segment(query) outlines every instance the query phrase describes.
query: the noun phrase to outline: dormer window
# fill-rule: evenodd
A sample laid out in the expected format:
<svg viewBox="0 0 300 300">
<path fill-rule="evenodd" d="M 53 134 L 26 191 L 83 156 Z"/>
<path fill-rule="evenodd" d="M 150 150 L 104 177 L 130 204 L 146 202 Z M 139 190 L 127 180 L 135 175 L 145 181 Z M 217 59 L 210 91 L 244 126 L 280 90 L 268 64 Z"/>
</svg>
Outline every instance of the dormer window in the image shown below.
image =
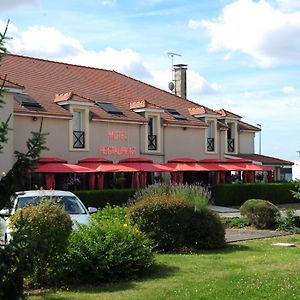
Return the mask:
<svg viewBox="0 0 300 300">
<path fill-rule="evenodd" d="M 108 113 L 114 115 L 122 116 L 123 114 L 123 112 L 121 111 L 111 103 L 109 102 L 99 102 L 99 101 L 95 103 L 102 109 Z"/>
<path fill-rule="evenodd" d="M 178 120 L 186 120 L 186 117 L 182 115 L 175 109 L 166 109 L 166 113 L 167 112 L 173 117 Z"/>
</svg>

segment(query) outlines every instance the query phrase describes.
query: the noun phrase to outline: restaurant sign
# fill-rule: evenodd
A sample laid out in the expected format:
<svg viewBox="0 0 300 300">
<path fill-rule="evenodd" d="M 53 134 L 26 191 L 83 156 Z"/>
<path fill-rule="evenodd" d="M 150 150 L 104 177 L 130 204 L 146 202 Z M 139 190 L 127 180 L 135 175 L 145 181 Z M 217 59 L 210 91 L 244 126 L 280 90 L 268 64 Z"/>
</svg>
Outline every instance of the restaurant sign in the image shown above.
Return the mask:
<svg viewBox="0 0 300 300">
<path fill-rule="evenodd" d="M 106 155 L 134 155 L 138 152 L 137 151 L 136 147 L 124 146 L 101 146 L 99 150 L 100 154 L 105 156 Z M 127 141 L 128 139 L 126 132 L 122 131 L 108 131 L 107 134 L 109 140 L 118 141 Z"/>
</svg>

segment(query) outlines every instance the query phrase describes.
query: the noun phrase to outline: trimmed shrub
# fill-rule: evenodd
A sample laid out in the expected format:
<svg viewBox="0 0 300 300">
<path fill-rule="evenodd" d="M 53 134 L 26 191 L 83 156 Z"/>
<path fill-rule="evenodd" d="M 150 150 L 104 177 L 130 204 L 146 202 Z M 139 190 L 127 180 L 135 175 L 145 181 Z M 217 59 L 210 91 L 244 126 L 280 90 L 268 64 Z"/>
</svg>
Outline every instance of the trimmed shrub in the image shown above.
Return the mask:
<svg viewBox="0 0 300 300">
<path fill-rule="evenodd" d="M 17 211 L 10 219 L 10 226 L 12 230 L 12 238 L 15 243 L 22 242 L 23 244 L 23 248 L 26 249 L 26 255 L 25 260 L 31 263 L 31 267 L 28 273 L 31 277 L 31 281 L 34 283 L 42 286 L 46 284 L 51 269 L 55 267 L 55 264 L 59 256 L 63 254 L 67 246 L 67 241 L 72 229 L 72 222 L 70 216 L 65 212 L 63 208 L 46 200 L 35 206 L 29 206 Z"/>
<path fill-rule="evenodd" d="M 141 230 L 148 234 L 154 241 L 156 245 L 155 249 L 163 252 L 174 251 L 180 251 L 187 248 L 191 249 L 212 249 L 224 246 L 224 237 L 225 235 L 224 228 L 219 217 L 214 213 L 206 208 L 196 211 L 194 205 L 190 202 L 179 198 L 172 194 L 153 195 L 150 197 L 143 197 L 129 208 L 129 213 L 131 221 L 139 224 Z"/>
<path fill-rule="evenodd" d="M 216 205 L 227 206 L 239 206 L 243 204 L 246 200 L 251 199 L 263 199 L 269 201 L 274 204 L 299 202 L 294 198 L 291 191 L 295 189 L 295 183 L 251 183 L 249 184 L 222 184 L 216 185 L 212 187 L 212 197 Z"/>
<path fill-rule="evenodd" d="M 126 205 L 129 199 L 133 197 L 135 190 L 133 189 L 106 189 L 104 190 L 91 190 L 77 191 L 73 191 L 73 193 L 77 195 L 85 205 L 87 207 L 92 206 L 100 209 L 104 208 L 108 203 L 112 206 L 116 205 L 121 206 Z"/>
<path fill-rule="evenodd" d="M 172 195 L 179 199 L 182 199 L 187 202 L 194 206 L 195 210 L 200 210 L 207 207 L 208 203 L 210 199 L 211 195 L 210 191 L 204 186 L 200 184 L 191 184 L 193 185 L 185 184 L 181 184 L 169 185 L 162 183 L 158 183 L 149 186 L 144 189 L 137 190 L 131 202 L 139 201 L 143 199 L 148 199 L 152 197 L 156 197 L 162 195 Z"/>
<path fill-rule="evenodd" d="M 60 264 L 61 267 L 58 272 L 53 274 L 56 281 L 69 284 L 95 283 L 113 281 L 123 278 L 129 279 L 149 269 L 154 262 L 154 257 L 152 251 L 151 241 L 140 231 L 136 225 L 129 224 L 127 214 L 127 208 L 117 207 L 112 208 L 108 206 L 103 209 L 92 216 L 89 224 L 78 224 L 78 229 L 71 234 L 67 251 L 65 255 L 61 257 Z"/>
<path fill-rule="evenodd" d="M 278 208 L 275 205 L 268 201 L 259 199 L 249 199 L 240 207 L 240 211 L 241 215 L 246 217 L 249 220 L 250 224 L 255 226 L 256 228 L 261 229 L 274 229 L 275 227 L 276 221 L 275 223 L 276 218 L 280 213 Z"/>
</svg>

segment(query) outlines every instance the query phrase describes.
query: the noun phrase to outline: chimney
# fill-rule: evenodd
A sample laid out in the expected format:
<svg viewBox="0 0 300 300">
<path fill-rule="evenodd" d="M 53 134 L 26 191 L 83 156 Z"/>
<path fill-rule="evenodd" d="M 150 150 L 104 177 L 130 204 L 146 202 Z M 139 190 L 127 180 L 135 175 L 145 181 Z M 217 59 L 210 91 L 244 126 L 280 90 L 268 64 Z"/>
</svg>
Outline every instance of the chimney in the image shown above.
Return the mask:
<svg viewBox="0 0 300 300">
<path fill-rule="evenodd" d="M 187 94 L 186 89 L 186 75 L 187 65 L 183 64 L 176 64 L 175 66 L 174 64 L 175 82 L 175 94 L 180 97 L 186 99 Z"/>
</svg>

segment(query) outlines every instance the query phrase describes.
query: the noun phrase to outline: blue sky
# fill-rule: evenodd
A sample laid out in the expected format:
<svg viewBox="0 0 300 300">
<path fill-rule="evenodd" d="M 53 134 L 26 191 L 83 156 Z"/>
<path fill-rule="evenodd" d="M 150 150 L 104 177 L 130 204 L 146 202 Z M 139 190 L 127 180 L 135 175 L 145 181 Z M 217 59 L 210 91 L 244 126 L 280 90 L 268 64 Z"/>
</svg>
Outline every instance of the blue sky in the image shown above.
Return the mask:
<svg viewBox="0 0 300 300">
<path fill-rule="evenodd" d="M 262 154 L 278 157 L 289 160 L 299 159 L 300 141 L 299 133 L 300 122 L 300 0 L 137 0 L 74 0 L 70 1 L 44 0 L 0 0 L 0 30 L 4 28 L 6 21 L 10 18 L 8 48 L 13 53 L 115 70 L 164 89 L 171 80 L 171 59 L 166 52 L 173 52 L 182 55 L 174 57 L 174 63 L 188 63 L 188 99 L 215 109 L 223 108 L 242 116 L 244 121 L 254 125 L 258 123 L 262 125 Z M 258 153 L 258 134 L 256 149 Z"/>
</svg>

